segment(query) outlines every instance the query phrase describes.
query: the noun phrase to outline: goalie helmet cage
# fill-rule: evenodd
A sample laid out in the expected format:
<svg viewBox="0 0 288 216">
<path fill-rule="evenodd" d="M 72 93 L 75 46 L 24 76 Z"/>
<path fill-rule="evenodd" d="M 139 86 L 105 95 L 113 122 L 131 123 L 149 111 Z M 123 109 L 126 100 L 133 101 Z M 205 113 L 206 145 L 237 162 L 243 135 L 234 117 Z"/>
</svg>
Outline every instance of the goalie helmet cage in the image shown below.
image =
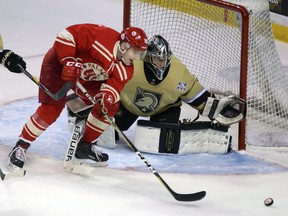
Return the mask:
<svg viewBox="0 0 288 216">
<path fill-rule="evenodd" d="M 232 0 L 228 1 L 210 0 L 124 0 L 123 21 L 124 28 L 130 25 L 141 27 L 150 36 L 158 33 L 168 40 L 172 48 L 172 52 L 182 60 L 192 74 L 196 75 L 202 84 L 212 92 L 220 96 L 233 94 L 239 96 L 247 101 L 247 115 L 246 120 L 239 123 L 238 139 L 238 149 L 270 147 L 274 149 L 288 149 L 288 98 L 287 94 L 288 90 L 287 72 L 285 72 L 277 52 L 272 30 L 272 26 L 270 17 L 269 4 L 267 0 Z"/>
</svg>

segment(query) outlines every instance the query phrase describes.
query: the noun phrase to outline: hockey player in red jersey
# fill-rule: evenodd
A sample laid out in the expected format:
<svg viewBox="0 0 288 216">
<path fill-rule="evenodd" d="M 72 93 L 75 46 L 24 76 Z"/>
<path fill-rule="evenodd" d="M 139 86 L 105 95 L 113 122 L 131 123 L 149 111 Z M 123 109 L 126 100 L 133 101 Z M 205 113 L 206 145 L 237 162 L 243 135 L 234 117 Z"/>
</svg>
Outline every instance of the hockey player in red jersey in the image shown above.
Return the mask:
<svg viewBox="0 0 288 216">
<path fill-rule="evenodd" d="M 80 82 L 85 88 L 97 101 L 88 116 L 82 138 L 80 141 L 76 150 L 75 157 L 80 160 L 85 160 L 89 159 L 97 163 L 108 161 L 108 155 L 97 150 L 91 146 L 103 132 L 109 124 L 102 113 L 103 109 L 107 110 L 107 115 L 113 117 L 118 110 L 120 98 L 120 92 L 126 83 L 133 75 L 133 61 L 140 58 L 145 55 L 148 44 L 147 36 L 142 29 L 134 27 L 129 27 L 125 29 L 120 33 L 108 27 L 94 24 L 79 24 L 68 27 L 57 35 L 56 39 L 53 46 L 46 54 L 43 60 L 41 69 L 40 82 L 44 84 L 50 91 L 55 92 L 63 86 L 66 82 L 70 81 L 74 84 L 72 89 L 87 105 L 92 103 L 77 87 L 76 82 Z M 56 102 L 41 90 L 39 90 L 39 99 L 40 105 L 24 126 L 18 142 L 9 155 L 8 168 L 13 171 L 23 167 L 24 165 L 26 151 L 33 141 L 43 133 L 50 125 L 54 123 L 61 113 L 65 105 L 66 100 L 66 96 Z"/>
</svg>

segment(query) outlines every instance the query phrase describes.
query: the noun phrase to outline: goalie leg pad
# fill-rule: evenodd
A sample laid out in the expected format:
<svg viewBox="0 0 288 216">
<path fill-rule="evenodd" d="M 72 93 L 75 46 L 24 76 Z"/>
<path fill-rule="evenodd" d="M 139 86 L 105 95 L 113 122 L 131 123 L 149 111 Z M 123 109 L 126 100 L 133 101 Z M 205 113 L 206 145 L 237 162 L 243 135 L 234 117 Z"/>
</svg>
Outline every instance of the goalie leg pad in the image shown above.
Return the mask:
<svg viewBox="0 0 288 216">
<path fill-rule="evenodd" d="M 137 123 L 135 137 L 135 145 L 140 151 L 150 153 L 183 154 L 203 153 L 222 154 L 229 152 L 231 143 L 231 137 L 228 132 L 228 126 L 223 126 L 211 125 L 211 122 L 196 122 L 189 124 L 177 124 L 157 123 L 143 120 L 139 120 Z"/>
<path fill-rule="evenodd" d="M 97 141 L 97 146 L 100 146 L 106 148 L 113 149 L 117 147 L 115 140 L 115 131 L 114 129 L 110 124 L 100 136 Z"/>
</svg>

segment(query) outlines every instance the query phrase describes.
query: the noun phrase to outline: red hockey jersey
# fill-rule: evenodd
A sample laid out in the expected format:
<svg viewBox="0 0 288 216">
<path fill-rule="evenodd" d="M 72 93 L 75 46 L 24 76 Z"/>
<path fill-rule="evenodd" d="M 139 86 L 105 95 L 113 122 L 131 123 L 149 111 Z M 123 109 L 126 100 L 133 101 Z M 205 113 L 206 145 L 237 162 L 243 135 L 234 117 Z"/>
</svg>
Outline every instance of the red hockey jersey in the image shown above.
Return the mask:
<svg viewBox="0 0 288 216">
<path fill-rule="evenodd" d="M 67 57 L 72 57 L 81 59 L 82 65 L 81 79 L 80 80 L 83 85 L 93 94 L 97 93 L 102 83 L 104 82 L 115 90 L 118 96 L 126 83 L 133 76 L 133 65 L 128 66 L 118 59 L 117 58 L 117 52 L 120 35 L 120 33 L 108 27 L 94 24 L 79 24 L 68 27 L 57 35 L 54 45 L 59 61 L 63 63 Z"/>
</svg>

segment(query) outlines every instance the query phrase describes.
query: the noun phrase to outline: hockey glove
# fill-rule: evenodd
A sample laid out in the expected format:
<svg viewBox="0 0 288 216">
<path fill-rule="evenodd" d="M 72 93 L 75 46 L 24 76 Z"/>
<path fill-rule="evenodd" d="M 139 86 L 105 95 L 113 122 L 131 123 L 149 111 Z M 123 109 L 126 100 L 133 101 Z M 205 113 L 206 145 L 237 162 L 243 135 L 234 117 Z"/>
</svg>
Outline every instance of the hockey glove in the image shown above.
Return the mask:
<svg viewBox="0 0 288 216">
<path fill-rule="evenodd" d="M 220 99 L 209 97 L 204 108 L 202 115 L 206 116 L 218 123 L 222 125 L 228 126 L 235 123 L 239 122 L 245 118 L 246 116 L 246 110 L 247 106 L 246 102 L 242 99 L 232 95 L 229 96 L 221 99 Z"/>
<path fill-rule="evenodd" d="M 64 81 L 68 81 L 75 82 L 79 79 L 81 73 L 82 61 L 80 58 L 74 59 L 76 58 L 70 57 L 66 57 L 66 58 L 61 61 L 63 61 L 63 65 L 62 76 L 61 76 Z"/>
<path fill-rule="evenodd" d="M 109 91 L 106 89 L 101 89 L 99 93 L 95 96 L 95 99 L 97 103 L 94 106 L 92 111 L 92 113 L 94 109 L 95 115 L 94 115 L 96 118 L 96 115 L 99 116 L 103 114 L 107 114 L 108 116 L 112 117 L 117 113 L 120 103 L 118 97 L 119 99 L 119 95 L 117 92 L 116 98 L 113 94 L 113 92 Z"/>
<path fill-rule="evenodd" d="M 18 55 L 13 52 L 14 51 L 8 50 L 2 50 L 4 51 L 0 52 L 0 62 L 10 71 L 16 73 L 22 73 L 21 69 L 17 66 L 19 65 L 23 67 L 22 68 L 26 69 L 26 63 L 21 56 Z"/>
</svg>

